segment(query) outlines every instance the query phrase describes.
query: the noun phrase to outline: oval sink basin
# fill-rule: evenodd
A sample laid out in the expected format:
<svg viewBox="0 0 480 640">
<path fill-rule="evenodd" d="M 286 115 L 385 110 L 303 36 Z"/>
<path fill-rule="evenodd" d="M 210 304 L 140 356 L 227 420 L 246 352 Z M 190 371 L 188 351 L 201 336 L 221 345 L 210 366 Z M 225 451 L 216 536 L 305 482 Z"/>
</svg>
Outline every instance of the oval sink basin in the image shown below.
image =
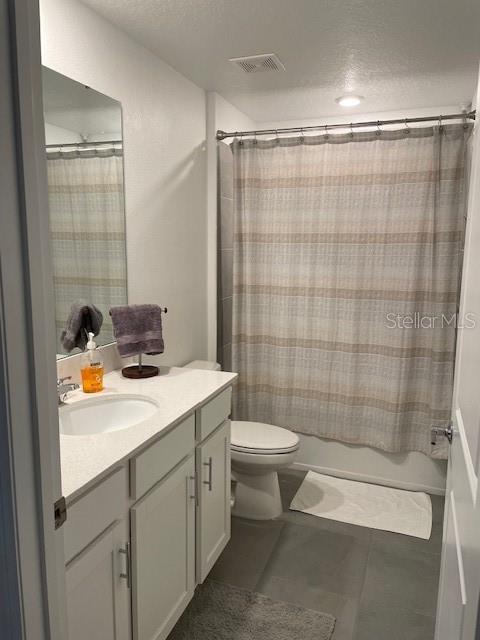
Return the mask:
<svg viewBox="0 0 480 640">
<path fill-rule="evenodd" d="M 132 427 L 154 415 L 158 411 L 159 405 L 154 401 L 147 397 L 135 395 L 113 395 L 81 401 L 60 407 L 59 412 L 60 434 L 82 436 L 117 431 Z"/>
</svg>

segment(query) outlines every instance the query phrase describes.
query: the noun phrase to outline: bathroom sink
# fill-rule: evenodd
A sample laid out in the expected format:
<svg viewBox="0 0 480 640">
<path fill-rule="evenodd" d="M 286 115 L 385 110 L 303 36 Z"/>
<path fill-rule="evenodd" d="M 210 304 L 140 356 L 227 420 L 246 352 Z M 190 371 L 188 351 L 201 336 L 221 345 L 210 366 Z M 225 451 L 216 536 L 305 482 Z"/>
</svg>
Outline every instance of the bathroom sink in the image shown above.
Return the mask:
<svg viewBox="0 0 480 640">
<path fill-rule="evenodd" d="M 158 411 L 159 405 L 154 401 L 146 397 L 137 395 L 111 395 L 81 401 L 60 407 L 59 414 L 60 433 L 64 435 L 80 436 L 112 432 L 122 430 L 136 425 L 152 416 Z"/>
</svg>

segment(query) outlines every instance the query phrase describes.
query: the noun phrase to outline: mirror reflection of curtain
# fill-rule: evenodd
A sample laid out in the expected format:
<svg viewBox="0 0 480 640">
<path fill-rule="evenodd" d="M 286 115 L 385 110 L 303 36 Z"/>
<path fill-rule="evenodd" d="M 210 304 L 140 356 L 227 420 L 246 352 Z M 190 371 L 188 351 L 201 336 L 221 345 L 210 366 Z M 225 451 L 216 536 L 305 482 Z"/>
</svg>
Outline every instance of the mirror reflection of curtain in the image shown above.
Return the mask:
<svg viewBox="0 0 480 640">
<path fill-rule="evenodd" d="M 67 320 L 72 302 L 77 299 L 83 299 L 96 305 L 105 316 L 101 332 L 102 344 L 113 341 L 112 326 L 108 312 L 111 305 L 126 304 L 126 265 L 122 146 L 107 147 L 98 146 L 85 149 L 60 149 L 48 150 L 47 156 L 48 182 L 55 293 L 55 312 L 57 340 Z"/>
</svg>

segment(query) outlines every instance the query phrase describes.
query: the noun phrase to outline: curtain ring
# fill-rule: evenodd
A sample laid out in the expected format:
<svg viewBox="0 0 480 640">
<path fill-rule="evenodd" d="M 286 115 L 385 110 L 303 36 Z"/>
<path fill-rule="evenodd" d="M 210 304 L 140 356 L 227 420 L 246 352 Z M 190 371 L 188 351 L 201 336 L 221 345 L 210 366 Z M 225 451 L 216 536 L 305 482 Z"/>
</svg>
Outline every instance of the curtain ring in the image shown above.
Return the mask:
<svg viewBox="0 0 480 640">
<path fill-rule="evenodd" d="M 408 124 L 408 120 L 409 119 L 405 118 L 405 128 L 406 128 L 405 132 L 406 134 L 410 134 L 410 128 Z"/>
<path fill-rule="evenodd" d="M 442 133 L 443 133 L 444 129 L 442 122 L 442 115 L 439 115 L 439 132 Z"/>
<path fill-rule="evenodd" d="M 464 130 L 468 129 L 467 116 L 467 112 L 465 109 L 463 112 L 463 128 Z"/>
<path fill-rule="evenodd" d="M 241 132 L 240 135 L 239 145 L 242 146 L 243 146 L 244 142 L 243 141 L 243 132 Z"/>
<path fill-rule="evenodd" d="M 300 143 L 303 144 L 304 142 L 304 133 L 303 128 L 300 128 L 300 134 L 301 132 L 300 139 Z"/>
<path fill-rule="evenodd" d="M 256 145 L 257 145 L 257 131 L 255 131 L 254 134 L 253 144 Z"/>
<path fill-rule="evenodd" d="M 325 140 L 328 140 L 329 138 L 328 129 L 328 125 L 326 124 L 324 125 L 325 129 Z"/>
<path fill-rule="evenodd" d="M 377 120 L 377 126 L 376 135 L 379 136 L 380 136 L 382 131 L 381 130 L 380 126 L 380 122 L 381 121 Z"/>
<path fill-rule="evenodd" d="M 276 136 L 276 143 L 279 144 L 280 142 L 280 140 L 278 130 L 275 130 Z"/>
<path fill-rule="evenodd" d="M 350 126 L 350 137 L 353 138 L 354 136 L 353 128 L 353 124 L 351 121 Z"/>
</svg>

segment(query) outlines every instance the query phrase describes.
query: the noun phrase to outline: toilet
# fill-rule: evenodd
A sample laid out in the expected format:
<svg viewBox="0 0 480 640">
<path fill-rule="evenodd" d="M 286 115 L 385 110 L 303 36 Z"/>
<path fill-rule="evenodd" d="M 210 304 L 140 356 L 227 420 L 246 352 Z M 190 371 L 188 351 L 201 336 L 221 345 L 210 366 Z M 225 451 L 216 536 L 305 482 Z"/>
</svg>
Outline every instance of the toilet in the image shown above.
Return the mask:
<svg viewBox="0 0 480 640">
<path fill-rule="evenodd" d="M 231 421 L 231 452 L 232 478 L 234 482 L 232 515 L 257 520 L 268 520 L 281 516 L 282 508 L 278 476 L 278 470 L 289 466 L 295 461 L 299 447 L 299 439 L 297 435 L 285 428 L 259 422 L 241 421 Z M 187 368 L 217 370 L 222 369 L 218 363 L 197 360 L 185 365 Z"/>
<path fill-rule="evenodd" d="M 234 499 L 233 514 L 241 517 L 259 520 L 273 519 L 281 515 L 282 509 L 278 476 L 278 470 L 289 466 L 295 461 L 299 447 L 299 437 L 287 429 L 263 423 L 243 421 L 231 421 L 231 460 L 233 476 L 236 483 Z"/>
</svg>

